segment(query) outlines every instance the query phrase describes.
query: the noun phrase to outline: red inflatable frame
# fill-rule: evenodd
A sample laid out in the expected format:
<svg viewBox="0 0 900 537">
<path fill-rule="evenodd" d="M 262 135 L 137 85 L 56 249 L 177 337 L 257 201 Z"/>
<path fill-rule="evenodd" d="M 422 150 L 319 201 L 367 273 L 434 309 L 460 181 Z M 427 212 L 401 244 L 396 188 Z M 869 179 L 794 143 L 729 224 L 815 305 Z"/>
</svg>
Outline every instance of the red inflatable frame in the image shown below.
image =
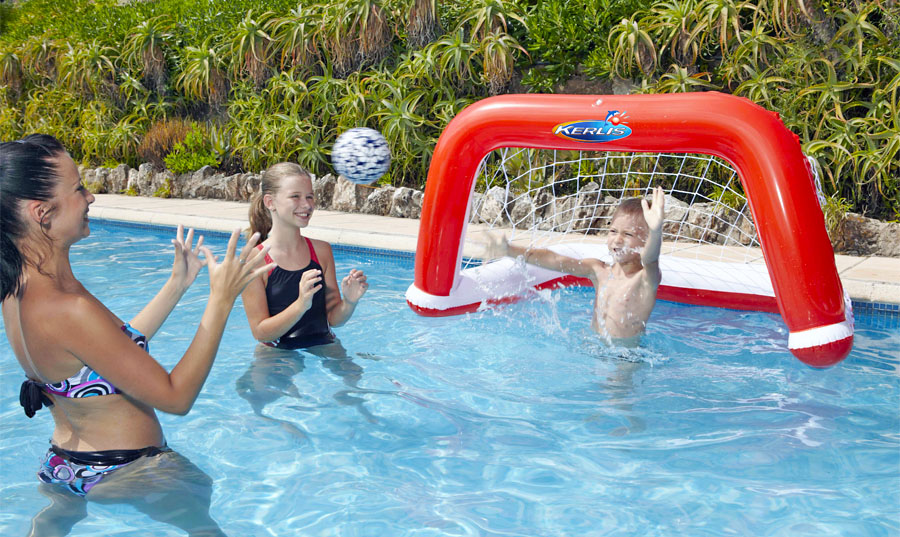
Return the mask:
<svg viewBox="0 0 900 537">
<path fill-rule="evenodd" d="M 827 235 L 809 164 L 801 151 L 798 137 L 787 129 L 777 115 L 744 98 L 713 92 L 682 94 L 609 96 L 561 95 L 509 95 L 487 98 L 464 109 L 443 132 L 433 154 L 426 186 L 417 247 L 414 288 L 428 295 L 448 296 L 455 285 L 460 269 L 463 239 L 477 167 L 488 152 L 505 147 L 643 152 L 697 153 L 717 156 L 729 162 L 737 171 L 747 196 L 779 310 L 790 332 L 789 348 L 800 360 L 815 367 L 831 366 L 845 357 L 853 347 L 852 317 L 846 314 L 843 289 L 835 267 L 833 250 Z M 611 139 L 584 141 L 554 134 L 566 123 L 602 124 L 612 110 L 627 110 L 629 134 L 620 129 L 612 133 Z M 661 298 L 734 308 L 728 297 L 667 296 L 661 288 Z M 427 310 L 410 302 L 410 306 L 422 315 L 447 315 L 446 311 Z M 755 309 L 772 310 L 771 305 L 760 304 Z"/>
</svg>

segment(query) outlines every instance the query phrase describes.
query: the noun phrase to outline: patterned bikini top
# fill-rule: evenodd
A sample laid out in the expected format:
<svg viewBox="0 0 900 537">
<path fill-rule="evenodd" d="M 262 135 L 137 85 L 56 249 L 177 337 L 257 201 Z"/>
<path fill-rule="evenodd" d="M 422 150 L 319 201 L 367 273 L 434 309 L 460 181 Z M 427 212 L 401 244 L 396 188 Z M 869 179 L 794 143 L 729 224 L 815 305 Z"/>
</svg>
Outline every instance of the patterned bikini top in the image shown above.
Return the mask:
<svg viewBox="0 0 900 537">
<path fill-rule="evenodd" d="M 92 370 L 89 366 L 85 365 L 74 375 L 60 382 L 54 383 L 46 383 L 42 385 L 45 390 L 54 395 L 69 398 L 81 398 L 95 396 L 102 396 L 122 393 L 108 381 Z M 127 323 L 120 328 L 139 346 L 149 353 L 149 348 L 146 337 Z"/>
</svg>

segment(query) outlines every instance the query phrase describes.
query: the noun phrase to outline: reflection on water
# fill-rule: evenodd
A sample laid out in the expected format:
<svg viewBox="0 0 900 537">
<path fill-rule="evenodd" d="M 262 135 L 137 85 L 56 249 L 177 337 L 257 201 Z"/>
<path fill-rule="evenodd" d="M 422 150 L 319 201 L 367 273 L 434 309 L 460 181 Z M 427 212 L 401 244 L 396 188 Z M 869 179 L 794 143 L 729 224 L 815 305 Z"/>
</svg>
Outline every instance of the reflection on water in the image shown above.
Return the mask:
<svg viewBox="0 0 900 537">
<path fill-rule="evenodd" d="M 365 399 L 357 395 L 367 393 L 381 393 L 376 391 L 360 388 L 359 383 L 362 378 L 363 368 L 353 360 L 339 339 L 331 343 L 298 350 L 281 349 L 260 344 L 254 348 L 253 359 L 248 369 L 236 382 L 236 392 L 250 403 L 254 413 L 265 419 L 278 424 L 291 434 L 302 439 L 307 438 L 307 433 L 297 424 L 290 421 L 271 417 L 264 412 L 266 406 L 283 397 L 287 397 L 297 400 L 294 409 L 312 411 L 317 407 L 305 404 L 308 400 L 298 389 L 292 378 L 306 370 L 306 359 L 316 360 L 326 369 L 340 379 L 346 387 L 336 391 L 332 397 L 340 405 L 354 407 L 369 423 L 377 423 L 377 419 L 365 406 Z M 356 355 L 362 358 L 373 359 L 372 355 Z"/>
</svg>

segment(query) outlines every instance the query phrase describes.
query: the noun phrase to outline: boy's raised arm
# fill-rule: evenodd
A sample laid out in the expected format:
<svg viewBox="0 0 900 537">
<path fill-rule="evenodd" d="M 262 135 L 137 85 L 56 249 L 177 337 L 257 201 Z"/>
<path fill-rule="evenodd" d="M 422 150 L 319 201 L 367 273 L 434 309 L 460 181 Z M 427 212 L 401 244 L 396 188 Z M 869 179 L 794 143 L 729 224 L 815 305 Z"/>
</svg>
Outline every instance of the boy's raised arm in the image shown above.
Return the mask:
<svg viewBox="0 0 900 537">
<path fill-rule="evenodd" d="M 648 235 L 643 249 L 641 255 L 641 260 L 645 270 L 655 271 L 658 272 L 658 262 L 660 254 L 662 238 L 662 227 L 664 220 L 664 203 L 665 205 L 664 193 L 661 187 L 656 187 L 653 192 L 653 197 L 652 206 L 648 205 L 647 201 L 642 199 L 641 201 L 644 217 L 648 226 Z"/>
</svg>

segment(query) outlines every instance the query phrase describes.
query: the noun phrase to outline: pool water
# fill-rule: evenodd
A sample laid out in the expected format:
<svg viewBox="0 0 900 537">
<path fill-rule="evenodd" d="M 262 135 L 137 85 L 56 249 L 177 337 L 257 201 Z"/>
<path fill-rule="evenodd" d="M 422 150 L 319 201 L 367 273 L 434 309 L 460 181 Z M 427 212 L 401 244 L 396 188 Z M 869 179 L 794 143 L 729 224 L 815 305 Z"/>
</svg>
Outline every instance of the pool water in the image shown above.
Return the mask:
<svg viewBox="0 0 900 537">
<path fill-rule="evenodd" d="M 844 362 L 827 370 L 810 369 L 786 351 L 787 329 L 776 315 L 657 303 L 641 350 L 605 348 L 589 330 L 592 290 L 570 289 L 545 293 L 523 303 L 459 317 L 421 318 L 408 309 L 403 295 L 412 278 L 412 258 L 336 249 L 338 273 L 363 268 L 372 284 L 349 324 L 335 330 L 346 353 L 330 356 L 258 349 L 239 303 L 232 312 L 214 368 L 192 412 L 183 417 L 160 414 L 169 444 L 214 479 L 211 515 L 230 536 L 725 536 L 896 536 L 900 531 L 900 324 L 897 317 L 857 314 L 856 348 Z M 125 320 L 136 314 L 168 277 L 173 232 L 93 222 L 93 235 L 72 248 L 73 268 L 86 287 Z M 53 426 L 47 410 L 28 420 L 17 403 L 22 374 L 4 338 L 0 351 L 0 461 L 2 465 L 0 535 L 25 535 L 33 515 L 49 503 L 38 491 L 35 472 Z M 204 272 L 153 341 L 153 356 L 170 370 L 188 346 L 205 304 L 208 281 Z M 127 506 L 90 504 L 88 517 L 76 525 L 70 536 L 122 535 L 165 536 L 184 534 Z M 206 236 L 217 252 L 224 252 L 226 236 Z"/>
</svg>

